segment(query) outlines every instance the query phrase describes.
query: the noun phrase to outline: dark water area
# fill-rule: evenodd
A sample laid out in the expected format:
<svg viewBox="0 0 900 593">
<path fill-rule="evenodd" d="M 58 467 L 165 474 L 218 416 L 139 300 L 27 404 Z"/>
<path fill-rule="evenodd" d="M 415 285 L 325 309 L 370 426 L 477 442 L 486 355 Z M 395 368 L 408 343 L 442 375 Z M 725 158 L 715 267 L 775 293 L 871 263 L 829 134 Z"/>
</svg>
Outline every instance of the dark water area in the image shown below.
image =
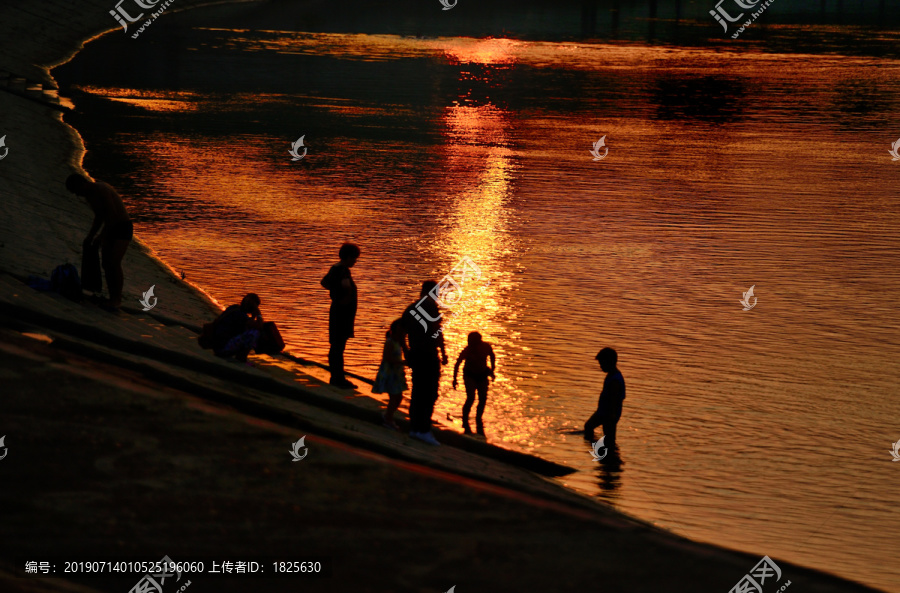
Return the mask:
<svg viewBox="0 0 900 593">
<path fill-rule="evenodd" d="M 325 4 L 271 3 L 190 11 L 156 21 L 134 41 L 119 30 L 92 42 L 72 62 L 53 71 L 78 111 L 65 117 L 86 140 L 85 169 L 121 190 L 141 240 L 225 305 L 251 290 L 260 293 L 268 317 L 279 322 L 291 352 L 324 362 L 327 345 L 327 296 L 318 284 L 345 239 L 359 242 L 364 252 L 353 273 L 360 290 L 360 315 L 348 351 L 349 369 L 373 377 L 387 325 L 413 300 L 422 279 L 441 279 L 465 256 L 480 266 L 481 279 L 464 289 L 464 304 L 446 314 L 447 351 L 453 359 L 475 328 L 494 344 L 500 366 L 485 415 L 489 440 L 575 466 L 564 484 L 685 536 L 814 567 L 885 589 L 900 591 L 900 520 L 892 505 L 900 475 L 888 451 L 900 435 L 900 328 L 896 316 L 900 165 L 888 152 L 899 138 L 900 72 L 895 35 L 870 24 L 765 24 L 766 13 L 733 43 L 705 12 L 656 40 L 644 19 L 621 14 L 616 35 L 603 32 L 610 14 L 598 8 L 595 32 L 581 38 L 582 5 L 489 5 L 476 17 L 463 2 L 447 12 L 435 1 L 430 15 L 365 5 L 343 11 Z M 618 436 L 622 457 L 596 464 L 582 438 L 569 434 L 594 410 L 603 376 L 592 357 L 603 345 L 616 347 L 629 392 Z M 453 390 L 445 368 L 436 417 L 458 431 L 463 394 Z M 301 135 L 309 153 L 296 163 L 287 152 Z M 738 300 L 754 285 L 759 305 L 745 312 Z M 603 137 L 609 153 L 597 162 L 589 150 Z M 660 2 L 657 32 L 673 27 Z"/>
<path fill-rule="evenodd" d="M 524 1 L 457 2 L 451 10 L 442 10 L 439 1 L 402 0 L 386 8 L 381 4 L 358 0 L 334 2 L 296 2 L 292 0 L 273 0 L 247 6 L 225 6 L 179 15 L 180 24 L 169 27 L 232 27 L 236 20 L 247 29 L 304 32 L 382 34 L 419 37 L 497 37 L 535 41 L 637 42 L 661 46 L 698 46 L 784 53 L 831 53 L 843 55 L 898 57 L 900 34 L 900 0 L 779 0 L 772 2 L 737 40 L 731 35 L 757 11 L 740 9 L 732 0 L 721 2 L 698 0 L 577 0 L 554 2 L 540 0 Z M 719 5 L 735 20 L 725 32 L 710 13 Z"/>
</svg>

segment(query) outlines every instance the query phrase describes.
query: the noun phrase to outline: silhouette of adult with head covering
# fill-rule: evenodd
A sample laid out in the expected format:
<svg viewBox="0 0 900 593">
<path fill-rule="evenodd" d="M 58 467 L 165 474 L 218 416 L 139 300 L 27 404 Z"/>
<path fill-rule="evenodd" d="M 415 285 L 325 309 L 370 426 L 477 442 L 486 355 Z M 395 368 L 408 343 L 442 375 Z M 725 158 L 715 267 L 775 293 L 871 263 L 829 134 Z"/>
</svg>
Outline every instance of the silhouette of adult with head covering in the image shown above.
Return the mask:
<svg viewBox="0 0 900 593">
<path fill-rule="evenodd" d="M 360 256 L 360 247 L 350 242 L 343 244 L 339 251 L 340 262 L 332 266 L 320 284 L 330 291 L 331 305 L 329 313 L 329 341 L 330 347 L 328 357 L 330 373 L 330 384 L 342 388 L 355 389 L 357 385 L 346 379 L 344 367 L 344 353 L 348 339 L 354 336 L 354 325 L 357 308 L 357 289 L 350 271 Z"/>
<path fill-rule="evenodd" d="M 410 436 L 433 445 L 440 445 L 432 433 L 432 414 L 438 396 L 441 366 L 448 363 L 441 326 L 441 315 L 437 303 L 429 294 L 438 284 L 433 281 L 424 281 L 420 293 L 420 300 L 410 305 L 403 315 L 409 354 L 408 363 L 412 372 L 412 385 L 409 408 L 410 426 Z"/>
<path fill-rule="evenodd" d="M 115 311 L 121 306 L 124 281 L 124 273 L 121 264 L 129 244 L 133 236 L 133 226 L 120 196 L 111 186 L 103 182 L 93 182 L 79 174 L 72 174 L 66 180 L 66 188 L 71 192 L 85 198 L 94 214 L 94 219 L 90 230 L 82 245 L 86 248 L 100 242 L 102 257 L 102 265 L 105 272 L 109 293 L 109 301 L 103 308 Z"/>
<path fill-rule="evenodd" d="M 607 373 L 598 402 L 598 408 L 584 425 L 584 435 L 586 440 L 594 440 L 594 430 L 602 424 L 604 436 L 604 447 L 611 448 L 615 446 L 616 432 L 616 427 L 622 413 L 622 407 L 625 396 L 625 381 L 617 366 L 617 352 L 609 347 L 602 349 L 596 356 L 602 370 Z"/>
</svg>

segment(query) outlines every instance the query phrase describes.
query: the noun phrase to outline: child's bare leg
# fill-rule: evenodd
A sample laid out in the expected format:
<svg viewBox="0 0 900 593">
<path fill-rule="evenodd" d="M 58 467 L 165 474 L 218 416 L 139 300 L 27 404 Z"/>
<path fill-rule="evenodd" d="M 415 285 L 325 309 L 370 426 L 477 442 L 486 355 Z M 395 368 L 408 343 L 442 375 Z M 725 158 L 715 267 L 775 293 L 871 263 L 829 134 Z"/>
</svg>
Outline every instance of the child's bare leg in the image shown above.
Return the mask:
<svg viewBox="0 0 900 593">
<path fill-rule="evenodd" d="M 464 383 L 466 394 L 466 400 L 463 407 L 463 422 L 464 432 L 467 434 L 471 434 L 471 429 L 469 423 L 469 417 L 472 405 L 473 405 L 475 397 L 475 385 L 464 377 Z"/>
<path fill-rule="evenodd" d="M 402 398 L 402 393 L 395 394 L 389 394 L 389 402 L 386 410 L 384 416 L 385 420 L 389 423 L 394 423 L 393 417 L 401 402 Z"/>
<path fill-rule="evenodd" d="M 476 410 L 476 426 L 478 434 L 484 436 L 484 431 L 482 419 L 486 404 L 488 387 L 486 378 L 483 382 L 478 385 L 478 404 Z"/>
</svg>

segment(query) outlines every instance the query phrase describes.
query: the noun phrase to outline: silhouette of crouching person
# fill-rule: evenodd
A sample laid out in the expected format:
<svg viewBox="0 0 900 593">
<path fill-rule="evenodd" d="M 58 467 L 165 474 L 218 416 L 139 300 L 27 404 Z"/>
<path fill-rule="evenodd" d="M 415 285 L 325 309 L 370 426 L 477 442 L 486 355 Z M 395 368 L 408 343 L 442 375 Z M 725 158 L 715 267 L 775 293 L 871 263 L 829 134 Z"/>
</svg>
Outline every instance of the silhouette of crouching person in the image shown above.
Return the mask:
<svg viewBox="0 0 900 593">
<path fill-rule="evenodd" d="M 623 376 L 617 367 L 617 354 L 615 350 L 607 347 L 602 349 L 596 356 L 602 370 L 607 373 L 598 402 L 598 408 L 584 425 L 584 435 L 585 439 L 592 441 L 594 437 L 594 432 L 597 427 L 602 425 L 605 439 L 604 446 L 608 448 L 614 447 L 616 443 L 616 427 L 622 413 L 622 405 L 625 398 L 625 384 Z"/>
<path fill-rule="evenodd" d="M 226 358 L 232 356 L 240 362 L 246 362 L 248 354 L 257 345 L 263 323 L 263 319 L 259 308 L 261 303 L 260 297 L 253 293 L 249 293 L 242 300 L 240 305 L 229 306 L 214 323 L 213 344 L 213 351 L 218 356 Z"/>
</svg>

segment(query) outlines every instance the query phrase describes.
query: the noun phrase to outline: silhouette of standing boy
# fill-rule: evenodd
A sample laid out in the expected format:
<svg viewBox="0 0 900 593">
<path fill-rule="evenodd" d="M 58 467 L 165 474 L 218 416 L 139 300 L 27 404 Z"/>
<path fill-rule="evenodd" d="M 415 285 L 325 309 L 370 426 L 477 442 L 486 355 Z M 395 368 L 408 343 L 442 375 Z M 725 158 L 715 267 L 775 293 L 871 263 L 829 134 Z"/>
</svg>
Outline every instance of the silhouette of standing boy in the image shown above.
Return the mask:
<svg viewBox="0 0 900 593">
<path fill-rule="evenodd" d="M 330 291 L 331 305 L 329 315 L 329 350 L 328 359 L 331 375 L 329 383 L 340 388 L 355 389 L 356 385 L 345 378 L 344 361 L 344 353 L 348 339 L 354 336 L 354 325 L 357 308 L 357 289 L 349 269 L 354 266 L 360 255 L 360 247 L 350 242 L 343 244 L 339 251 L 340 262 L 335 264 L 321 281 L 321 285 Z"/>
<path fill-rule="evenodd" d="M 604 446 L 611 449 L 615 444 L 616 432 L 616 426 L 622 414 L 622 405 L 625 398 L 625 382 L 623 376 L 617 367 L 617 352 L 609 347 L 602 349 L 596 356 L 602 370 L 607 373 L 599 399 L 597 411 L 588 420 L 584 426 L 584 435 L 586 440 L 593 440 L 596 427 L 602 425 L 605 439 Z"/>
<path fill-rule="evenodd" d="M 491 345 L 483 340 L 480 332 L 470 332 L 468 336 L 468 345 L 462 350 L 455 364 L 452 386 L 455 390 L 458 385 L 457 376 L 460 365 L 465 361 L 463 369 L 463 380 L 466 393 L 466 400 L 463 407 L 463 425 L 465 434 L 472 434 L 469 422 L 469 415 L 474 401 L 476 390 L 478 395 L 478 404 L 476 410 L 477 435 L 484 436 L 484 431 L 482 418 L 486 403 L 488 388 L 488 377 L 495 377 L 496 359 Z M 490 369 L 487 364 L 488 357 L 490 361 Z"/>
</svg>

